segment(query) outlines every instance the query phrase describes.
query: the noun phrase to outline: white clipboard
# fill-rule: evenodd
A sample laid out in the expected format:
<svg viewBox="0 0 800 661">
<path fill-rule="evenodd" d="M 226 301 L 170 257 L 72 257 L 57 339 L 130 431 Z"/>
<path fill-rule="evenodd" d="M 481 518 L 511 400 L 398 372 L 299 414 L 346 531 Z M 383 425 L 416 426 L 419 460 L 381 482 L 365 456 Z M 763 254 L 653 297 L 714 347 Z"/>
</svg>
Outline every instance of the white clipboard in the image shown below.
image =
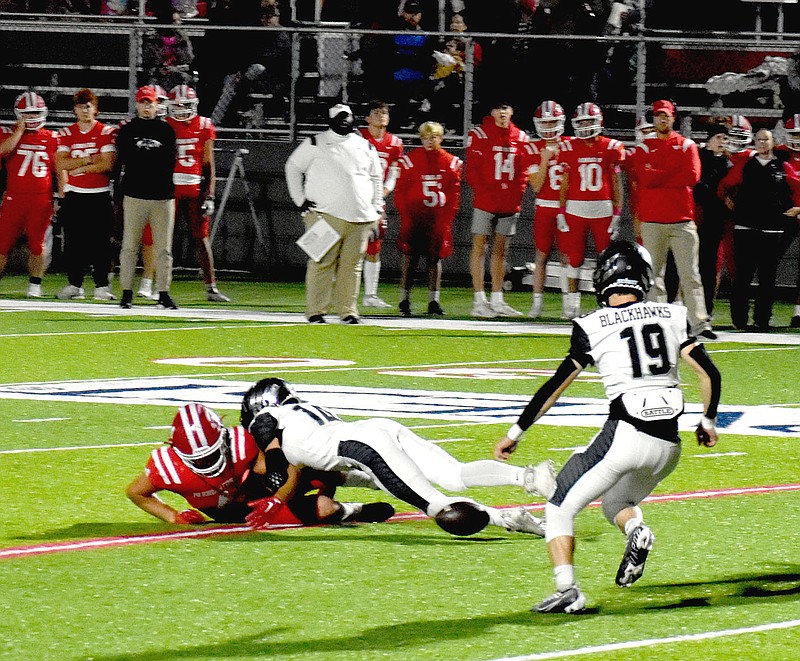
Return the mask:
<svg viewBox="0 0 800 661">
<path fill-rule="evenodd" d="M 323 219 L 318 219 L 295 243 L 315 262 L 319 262 L 327 253 L 341 238 L 340 234 L 328 223 Z"/>
</svg>

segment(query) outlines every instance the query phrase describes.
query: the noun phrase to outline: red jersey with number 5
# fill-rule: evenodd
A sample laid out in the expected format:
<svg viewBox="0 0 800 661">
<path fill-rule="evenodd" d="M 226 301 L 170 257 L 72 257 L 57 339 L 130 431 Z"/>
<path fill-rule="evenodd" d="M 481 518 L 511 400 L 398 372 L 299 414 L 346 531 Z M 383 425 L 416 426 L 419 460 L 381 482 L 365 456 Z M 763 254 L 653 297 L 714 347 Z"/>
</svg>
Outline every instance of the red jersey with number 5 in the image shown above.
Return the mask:
<svg viewBox="0 0 800 661">
<path fill-rule="evenodd" d="M 189 198 L 195 198 L 200 196 L 203 177 L 203 159 L 206 142 L 216 140 L 216 128 L 209 118 L 197 115 L 188 121 L 178 121 L 170 117 L 165 118 L 175 132 L 177 149 L 177 155 L 173 177 L 176 199 Z"/>
<path fill-rule="evenodd" d="M 54 158 L 58 145 L 58 137 L 53 131 L 42 128 L 35 131 L 25 131 L 16 148 L 5 156 L 4 160 L 7 173 L 7 191 L 8 195 L 31 194 L 52 194 L 53 188 L 53 180 Z M 0 142 L 4 141 L 13 133 L 13 129 L 3 127 L 0 136 Z"/>
<path fill-rule="evenodd" d="M 170 445 L 153 450 L 144 470 L 154 487 L 159 490 L 167 490 L 183 496 L 191 506 L 201 510 L 205 509 L 222 508 L 231 503 L 244 501 L 247 496 L 242 487 L 258 454 L 258 448 L 252 436 L 241 426 L 227 429 L 231 433 L 230 444 L 231 453 L 226 467 L 222 474 L 216 477 L 204 477 L 193 472 L 180 458 Z"/>
</svg>

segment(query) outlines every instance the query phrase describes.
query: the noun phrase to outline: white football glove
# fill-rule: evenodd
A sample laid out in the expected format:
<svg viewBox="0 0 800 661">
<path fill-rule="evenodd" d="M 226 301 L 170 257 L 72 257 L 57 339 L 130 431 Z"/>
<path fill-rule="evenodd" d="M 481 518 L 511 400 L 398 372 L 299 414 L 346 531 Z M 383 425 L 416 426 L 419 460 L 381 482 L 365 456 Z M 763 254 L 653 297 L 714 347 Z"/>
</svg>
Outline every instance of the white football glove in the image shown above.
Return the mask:
<svg viewBox="0 0 800 661">
<path fill-rule="evenodd" d="M 569 226 L 563 213 L 559 213 L 556 218 L 557 222 L 557 227 L 558 231 L 563 232 L 569 232 Z"/>
<path fill-rule="evenodd" d="M 201 211 L 204 216 L 213 216 L 215 211 L 215 203 L 213 198 L 208 198 L 201 204 Z"/>
<path fill-rule="evenodd" d="M 618 233 L 620 228 L 621 220 L 621 215 L 613 215 L 612 220 L 608 228 L 608 233 L 614 238 Z"/>
</svg>

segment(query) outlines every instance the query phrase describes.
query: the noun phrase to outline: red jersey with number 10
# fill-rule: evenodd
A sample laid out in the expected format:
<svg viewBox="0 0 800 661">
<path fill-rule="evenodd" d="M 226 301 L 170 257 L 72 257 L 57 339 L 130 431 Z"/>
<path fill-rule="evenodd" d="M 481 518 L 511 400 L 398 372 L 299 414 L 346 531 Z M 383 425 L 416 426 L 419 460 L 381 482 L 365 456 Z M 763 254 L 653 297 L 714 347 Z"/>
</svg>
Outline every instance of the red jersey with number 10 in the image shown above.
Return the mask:
<svg viewBox="0 0 800 661">
<path fill-rule="evenodd" d="M 58 144 L 58 137 L 53 131 L 42 128 L 35 131 L 25 131 L 16 148 L 4 157 L 7 174 L 7 191 L 8 195 L 29 194 L 46 194 L 51 195 L 53 191 L 53 182 L 52 175 L 54 167 L 54 159 Z M 0 136 L 0 142 L 4 141 L 13 133 L 13 129 L 3 127 Z"/>
<path fill-rule="evenodd" d="M 201 185 L 203 178 L 203 159 L 206 142 L 216 140 L 216 128 L 209 118 L 198 115 L 188 121 L 177 121 L 170 117 L 165 118 L 175 132 L 177 153 L 173 178 L 176 199 L 200 197 L 201 192 Z"/>
</svg>

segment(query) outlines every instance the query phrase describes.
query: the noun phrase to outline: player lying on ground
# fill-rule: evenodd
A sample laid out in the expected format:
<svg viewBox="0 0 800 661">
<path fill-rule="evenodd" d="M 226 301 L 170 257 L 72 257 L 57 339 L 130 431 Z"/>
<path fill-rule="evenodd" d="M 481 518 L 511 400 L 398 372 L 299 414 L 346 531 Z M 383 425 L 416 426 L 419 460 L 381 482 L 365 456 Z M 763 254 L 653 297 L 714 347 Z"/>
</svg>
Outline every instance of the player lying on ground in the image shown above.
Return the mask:
<svg viewBox="0 0 800 661">
<path fill-rule="evenodd" d="M 260 380 L 244 396 L 242 406 L 242 423 L 253 435 L 258 445 L 268 453 L 279 447 L 292 465 L 326 471 L 360 471 L 370 476 L 379 488 L 434 518 L 441 527 L 452 534 L 469 535 L 478 532 L 490 523 L 508 530 L 543 535 L 542 523 L 522 507 L 507 511 L 485 506 L 463 497 L 448 497 L 432 485 L 436 484 L 451 491 L 460 491 L 477 486 L 519 486 L 534 494 L 549 496 L 554 492 L 554 475 L 551 461 L 528 467 L 513 466 L 490 460 L 461 463 L 438 446 L 423 439 L 394 420 L 375 418 L 346 423 L 326 409 L 301 400 L 290 384 L 278 377 Z M 273 496 L 254 509 L 248 520 L 255 527 L 273 522 L 284 506 L 280 498 Z"/>
<path fill-rule="evenodd" d="M 207 523 L 206 516 L 218 523 L 243 523 L 251 510 L 250 503 L 271 496 L 276 497 L 287 504 L 271 523 L 296 525 L 337 524 L 347 522 L 383 522 L 394 514 L 394 508 L 387 503 L 380 502 L 367 504 L 339 502 L 333 499 L 336 487 L 345 485 L 370 486 L 369 477 L 357 473 L 351 476 L 335 473 L 300 469 L 288 463 L 280 450 L 261 451 L 250 434 L 242 427 L 224 427 L 218 415 L 212 410 L 200 404 L 194 403 L 180 407 L 174 419 L 168 445 L 153 451 L 143 472 L 135 478 L 127 488 L 127 496 L 141 509 L 166 522 L 186 525 Z M 171 491 L 184 497 L 192 509 L 177 511 L 158 497 L 159 491 Z"/>
</svg>

